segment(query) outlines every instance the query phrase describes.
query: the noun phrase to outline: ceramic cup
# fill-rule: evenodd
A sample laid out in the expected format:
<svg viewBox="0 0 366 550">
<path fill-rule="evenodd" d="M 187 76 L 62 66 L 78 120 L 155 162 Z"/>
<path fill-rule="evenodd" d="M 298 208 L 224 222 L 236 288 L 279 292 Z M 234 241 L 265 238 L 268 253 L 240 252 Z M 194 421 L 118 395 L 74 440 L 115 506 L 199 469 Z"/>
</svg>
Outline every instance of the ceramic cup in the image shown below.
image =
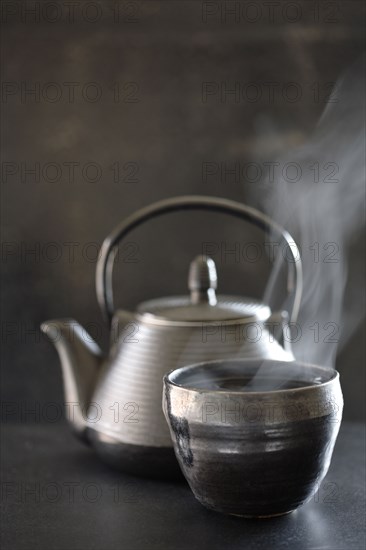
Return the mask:
<svg viewBox="0 0 366 550">
<path fill-rule="evenodd" d="M 224 513 L 248 517 L 271 517 L 289 513 L 312 497 L 328 470 L 342 417 L 343 401 L 338 373 L 334 369 L 294 362 L 284 362 L 268 360 L 221 360 L 197 364 L 175 370 L 164 376 L 163 408 L 170 430 L 176 456 L 183 472 L 196 498 L 207 508 Z"/>
</svg>

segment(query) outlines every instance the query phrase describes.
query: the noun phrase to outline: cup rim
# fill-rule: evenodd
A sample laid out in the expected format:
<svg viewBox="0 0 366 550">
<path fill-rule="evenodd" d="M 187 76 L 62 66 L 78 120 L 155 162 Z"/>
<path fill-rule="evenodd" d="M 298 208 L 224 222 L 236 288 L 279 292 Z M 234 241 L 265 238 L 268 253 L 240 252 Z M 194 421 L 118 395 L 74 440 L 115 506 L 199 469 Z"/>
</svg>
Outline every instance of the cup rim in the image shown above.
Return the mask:
<svg viewBox="0 0 366 550">
<path fill-rule="evenodd" d="M 203 394 L 221 394 L 232 395 L 237 397 L 245 395 L 254 397 L 263 395 L 267 395 L 275 393 L 278 395 L 302 392 L 310 392 L 316 389 L 322 388 L 333 383 L 339 379 L 339 372 L 331 367 L 327 367 L 295 360 L 296 361 L 286 361 L 282 360 L 256 357 L 258 358 L 250 358 L 238 359 L 240 358 L 211 360 L 196 363 L 173 369 L 164 375 L 163 381 L 165 386 L 172 386 L 188 392 Z M 203 366 L 208 367 L 225 363 L 252 363 L 256 361 L 286 364 L 292 365 L 292 363 L 306 368 L 314 368 L 321 372 L 333 375 L 329 379 L 317 384 L 295 388 L 279 389 L 263 391 L 253 391 L 249 392 L 224 389 L 200 388 L 179 384 L 171 379 L 172 375 L 178 375 Z"/>
</svg>

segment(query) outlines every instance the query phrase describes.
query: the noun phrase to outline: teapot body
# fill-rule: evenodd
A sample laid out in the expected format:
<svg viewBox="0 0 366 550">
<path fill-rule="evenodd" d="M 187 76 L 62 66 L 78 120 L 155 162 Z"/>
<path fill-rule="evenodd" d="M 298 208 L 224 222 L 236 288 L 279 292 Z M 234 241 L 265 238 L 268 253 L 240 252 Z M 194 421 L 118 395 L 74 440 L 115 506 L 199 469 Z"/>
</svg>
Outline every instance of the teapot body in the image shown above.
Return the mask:
<svg viewBox="0 0 366 550">
<path fill-rule="evenodd" d="M 291 351 L 283 348 L 265 324 L 256 320 L 242 322 L 238 320 L 229 322 L 165 322 L 152 316 L 136 316 L 118 311 L 113 324 L 112 335 L 114 341 L 109 358 L 101 370 L 88 416 L 89 436 L 101 458 L 112 465 L 134 474 L 161 477 L 172 477 L 179 471 L 173 451 L 170 433 L 161 408 L 162 377 L 173 369 L 214 359 L 260 358 L 287 361 L 294 360 Z"/>
<path fill-rule="evenodd" d="M 99 255 L 96 272 L 96 293 L 102 312 L 111 329 L 111 349 L 107 357 L 80 325 L 72 319 L 59 319 L 42 323 L 42 329 L 49 337 L 59 353 L 64 376 L 64 389 L 67 402 L 79 405 L 68 417 L 75 434 L 81 439 L 91 443 L 104 461 L 127 472 L 154 477 L 171 477 L 180 472 L 174 453 L 169 430 L 162 411 L 162 380 L 167 372 L 187 365 L 214 360 L 245 359 L 270 359 L 289 362 L 294 359 L 283 332 L 287 318 L 290 324 L 296 322 L 301 300 L 302 284 L 302 272 L 299 252 L 291 236 L 281 227 L 266 216 L 250 207 L 220 197 L 194 196 L 168 198 L 143 208 L 120 223 L 104 241 Z M 218 280 L 214 261 L 206 255 L 200 255 L 191 263 L 188 279 L 189 296 L 160 297 L 140 304 L 134 314 L 122 311 L 115 312 L 113 293 L 113 267 L 118 245 L 129 233 L 140 225 L 158 216 L 186 210 L 199 210 L 231 215 L 256 226 L 285 246 L 287 251 L 287 295 L 283 304 L 286 312 L 273 314 L 269 305 L 240 296 L 217 296 Z M 276 268 L 273 272 L 276 278 L 285 256 L 279 253 Z M 169 271 L 165 268 L 161 283 L 165 288 Z M 274 280 L 270 280 L 267 287 L 273 289 Z"/>
</svg>

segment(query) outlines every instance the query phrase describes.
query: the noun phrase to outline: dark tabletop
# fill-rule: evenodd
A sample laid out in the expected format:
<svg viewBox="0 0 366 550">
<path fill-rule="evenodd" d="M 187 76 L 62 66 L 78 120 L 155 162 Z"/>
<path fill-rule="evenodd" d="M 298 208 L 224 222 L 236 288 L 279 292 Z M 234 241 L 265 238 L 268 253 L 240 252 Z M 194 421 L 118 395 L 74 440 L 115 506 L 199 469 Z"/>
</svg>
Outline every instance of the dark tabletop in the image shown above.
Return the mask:
<svg viewBox="0 0 366 550">
<path fill-rule="evenodd" d="M 343 423 L 328 475 L 313 498 L 299 510 L 281 518 L 262 520 L 247 520 L 225 516 L 206 510 L 194 498 L 185 482 L 175 483 L 140 479 L 117 473 L 104 467 L 87 447 L 74 440 L 66 425 L 7 425 L 2 427 L 2 549 L 73 550 L 79 549 L 118 550 L 189 549 L 276 549 L 363 550 L 365 546 L 365 432 L 362 424 Z"/>
</svg>

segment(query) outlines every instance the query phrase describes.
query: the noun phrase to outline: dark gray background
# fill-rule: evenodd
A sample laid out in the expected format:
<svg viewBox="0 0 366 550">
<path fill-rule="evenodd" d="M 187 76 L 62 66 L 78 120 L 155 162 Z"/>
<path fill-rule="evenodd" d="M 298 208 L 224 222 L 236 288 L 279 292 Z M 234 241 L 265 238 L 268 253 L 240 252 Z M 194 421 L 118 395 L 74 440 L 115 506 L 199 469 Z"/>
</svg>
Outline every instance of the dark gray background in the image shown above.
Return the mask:
<svg viewBox="0 0 366 550">
<path fill-rule="evenodd" d="M 101 5 L 102 17 L 92 24 L 85 19 L 94 17 L 94 11 L 81 15 L 82 2 L 77 6 L 74 23 L 67 20 L 65 4 L 60 1 L 61 19 L 52 23 L 46 19 L 59 18 L 56 12 L 41 13 L 37 21 L 23 9 L 32 2 L 13 2 L 17 12 L 4 22 L 2 40 L 2 80 L 15 95 L 2 96 L 2 162 L 13 163 L 15 175 L 2 175 L 2 366 L 4 399 L 24 406 L 62 401 L 61 375 L 55 351 L 37 329 L 44 319 L 69 316 L 84 324 L 103 346 L 108 336 L 96 302 L 94 280 L 96 247 L 118 222 L 138 208 L 165 197 L 188 193 L 215 195 L 249 202 L 255 183 L 223 181 L 218 177 L 203 182 L 202 162 L 249 163 L 259 157 L 272 160 L 310 135 L 325 105 L 330 86 L 359 55 L 363 47 L 364 32 L 363 1 L 350 0 L 331 3 L 295 2 L 302 14 L 297 22 L 290 22 L 294 12 L 277 13 L 274 23 L 268 18 L 264 3 L 257 0 L 259 19 L 251 24 L 245 17 L 225 20 L 220 14 L 223 3 L 212 3 L 218 13 L 204 22 L 202 1 L 120 3 L 120 22 L 115 21 L 107 1 Z M 131 308 L 145 298 L 185 292 L 188 264 L 193 255 L 200 252 L 204 241 L 229 244 L 259 239 L 256 232 L 224 217 L 201 216 L 197 214 L 161 218 L 131 235 L 130 248 L 122 249 L 115 280 L 118 305 Z M 359 329 L 337 359 L 346 401 L 345 416 L 350 419 L 363 418 L 364 388 L 363 332 Z M 257 102 L 212 99 L 202 102 L 202 82 L 255 83 L 275 82 L 278 90 L 295 81 L 302 91 L 302 98 L 292 103 L 277 91 L 272 102 L 265 93 Z M 222 291 L 260 297 L 269 270 L 266 263 L 222 261 L 217 257 Z M 90 183 L 81 171 L 89 161 L 100 165 L 101 180 Z M 80 93 L 89 82 L 97 83 L 103 97 L 91 103 Z M 48 162 L 63 167 L 60 179 L 52 184 L 53 170 L 41 175 Z M 21 88 L 40 85 L 40 97 L 22 96 Z M 41 176 L 22 174 L 22 162 L 29 168 L 39 162 Z M 78 162 L 73 183 L 64 162 Z M 121 170 L 120 182 L 114 182 L 111 166 L 118 162 Z M 75 101 L 69 99 L 66 83 L 75 82 Z M 70 261 L 67 243 L 75 243 L 75 261 Z M 121 83 L 120 101 L 114 102 L 115 82 Z M 354 255 L 363 254 L 362 242 L 355 242 Z M 52 100 L 55 88 L 63 91 L 60 99 Z M 55 242 L 62 257 L 52 262 L 55 250 Z M 132 263 L 128 254 L 138 247 Z M 314 84 L 319 90 L 319 97 L 314 96 Z M 33 248 L 35 255 L 24 253 Z"/>
</svg>

